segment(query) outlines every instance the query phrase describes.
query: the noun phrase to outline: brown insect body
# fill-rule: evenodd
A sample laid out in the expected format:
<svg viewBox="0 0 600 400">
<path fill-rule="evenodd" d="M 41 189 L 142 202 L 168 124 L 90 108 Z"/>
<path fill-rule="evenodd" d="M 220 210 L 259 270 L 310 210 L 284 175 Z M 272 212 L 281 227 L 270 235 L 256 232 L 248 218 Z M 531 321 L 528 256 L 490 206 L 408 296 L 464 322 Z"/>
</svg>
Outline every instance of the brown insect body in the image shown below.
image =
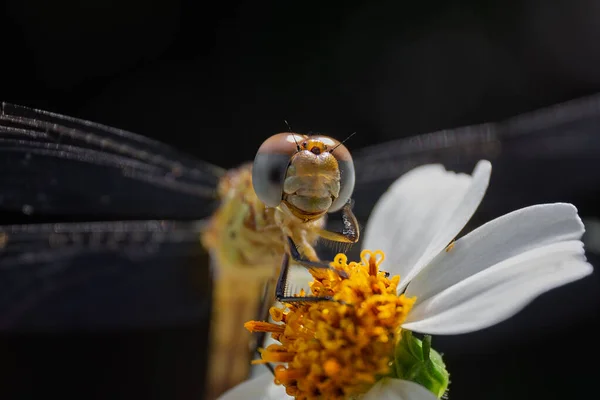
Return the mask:
<svg viewBox="0 0 600 400">
<path fill-rule="evenodd" d="M 276 276 L 282 255 L 286 250 L 285 235 L 290 236 L 298 245 L 300 251 L 306 250 L 307 257 L 312 258 L 314 251 L 313 247 L 319 237 L 318 230 L 324 227 L 326 220 L 325 211 L 315 216 L 304 213 L 296 207 L 285 202 L 278 207 L 267 207 L 257 196 L 252 187 L 252 164 L 245 164 L 241 167 L 229 171 L 222 179 L 219 186 L 220 205 L 211 218 L 208 226 L 202 236 L 202 242 L 211 252 L 219 268 L 219 273 L 231 278 L 235 275 L 244 280 L 251 279 L 263 281 Z"/>
<path fill-rule="evenodd" d="M 244 322 L 255 318 L 259 309 L 266 283 L 275 279 L 279 273 L 283 254 L 290 251 L 286 237 L 292 238 L 302 256 L 309 260 L 319 260 L 314 246 L 324 231 L 326 215 L 340 194 L 342 185 L 339 161 L 329 151 L 340 143 L 325 136 L 313 137 L 287 133 L 282 133 L 267 139 L 257 154 L 259 161 L 262 150 L 266 150 L 265 159 L 269 163 L 275 161 L 286 170 L 280 176 L 279 194 L 269 206 L 260 199 L 255 190 L 265 180 L 263 172 L 260 182 L 253 181 L 253 164 L 248 163 L 230 171 L 221 179 L 218 190 L 220 203 L 202 236 L 202 243 L 211 253 L 216 265 L 215 301 L 212 332 L 212 350 L 209 382 L 211 388 L 207 398 L 214 398 L 228 388 L 246 379 L 249 372 L 250 362 L 249 344 L 253 341 L 243 326 Z M 349 158 L 349 152 L 344 147 L 339 150 L 340 155 L 347 155 L 344 160 Z"/>
</svg>

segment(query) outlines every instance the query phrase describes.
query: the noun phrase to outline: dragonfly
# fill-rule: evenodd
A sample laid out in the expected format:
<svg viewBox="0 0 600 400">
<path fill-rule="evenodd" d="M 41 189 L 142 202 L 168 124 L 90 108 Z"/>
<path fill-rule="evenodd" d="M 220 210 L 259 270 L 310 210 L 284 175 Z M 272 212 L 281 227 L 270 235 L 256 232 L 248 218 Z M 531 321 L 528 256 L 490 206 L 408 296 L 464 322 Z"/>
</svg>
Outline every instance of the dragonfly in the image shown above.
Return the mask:
<svg viewBox="0 0 600 400">
<path fill-rule="evenodd" d="M 226 190 L 241 174 L 204 162 L 154 140 L 105 125 L 44 111 L 3 103 L 0 119 L 0 206 L 4 221 L 26 221 L 0 226 L 0 332 L 119 330 L 160 327 L 211 320 L 215 315 L 238 311 L 221 301 L 234 296 L 239 286 L 230 284 L 219 287 L 221 270 L 208 267 L 216 259 L 200 243 L 213 224 Z M 450 169 L 469 173 L 477 160 L 490 159 L 495 169 L 487 196 L 466 230 L 521 206 L 550 201 L 568 201 L 577 205 L 582 216 L 595 216 L 600 176 L 596 173 L 600 142 L 596 132 L 600 126 L 600 94 L 560 104 L 501 121 L 423 134 L 363 148 L 352 152 L 355 180 L 352 210 L 359 225 L 364 225 L 376 200 L 396 178 L 416 166 L 429 163 L 441 163 Z M 328 221 L 328 231 L 342 231 L 347 220 L 333 216 Z M 261 272 L 251 270 L 239 275 L 245 281 Z M 212 299 L 211 291 L 224 295 Z M 256 313 L 256 302 L 249 310 Z M 361 246 L 353 246 L 350 254 Z"/>
<path fill-rule="evenodd" d="M 270 136 L 259 148 L 253 163 L 244 165 L 227 173 L 220 181 L 219 190 L 221 201 L 202 237 L 203 242 L 220 268 L 220 275 L 216 283 L 216 307 L 213 322 L 216 326 L 213 336 L 214 349 L 211 364 L 211 388 L 230 387 L 229 381 L 220 385 L 214 382 L 227 377 L 242 380 L 247 376 L 249 363 L 243 348 L 247 345 L 247 333 L 240 331 L 244 320 L 256 313 L 261 290 L 266 287 L 265 296 L 260 303 L 265 307 L 260 314 L 267 314 L 269 305 L 274 302 L 270 287 L 277 269 L 281 263 L 281 272 L 275 291 L 277 300 L 285 300 L 290 260 L 308 269 L 335 270 L 326 262 L 321 262 L 314 248 L 319 237 L 340 243 L 351 244 L 358 241 L 359 233 L 358 223 L 352 212 L 350 196 L 354 185 L 353 159 L 344 144 L 328 136 L 318 135 L 309 136 L 285 132 Z M 342 214 L 344 228 L 338 232 L 325 229 L 325 214 L 339 210 Z M 226 309 L 237 310 L 239 318 L 231 319 Z M 237 362 L 232 363 L 232 354 L 241 354 Z M 232 351 L 232 343 L 239 343 L 239 351 Z M 260 334 L 254 338 L 257 344 L 263 342 Z M 235 288 L 236 296 L 231 296 L 232 288 Z"/>
</svg>

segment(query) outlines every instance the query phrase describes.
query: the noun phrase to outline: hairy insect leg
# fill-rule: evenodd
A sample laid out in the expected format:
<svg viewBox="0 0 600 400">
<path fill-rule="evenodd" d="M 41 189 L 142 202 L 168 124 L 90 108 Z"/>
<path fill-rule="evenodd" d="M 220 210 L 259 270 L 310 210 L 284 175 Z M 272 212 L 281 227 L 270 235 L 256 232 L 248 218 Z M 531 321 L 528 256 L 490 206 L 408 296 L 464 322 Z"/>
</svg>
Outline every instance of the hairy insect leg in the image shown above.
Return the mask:
<svg viewBox="0 0 600 400">
<path fill-rule="evenodd" d="M 294 262 L 308 269 L 315 269 L 330 270 L 338 274 L 342 278 L 346 279 L 348 276 L 346 272 L 335 268 L 331 266 L 328 262 L 312 261 L 303 258 L 298 249 L 292 238 L 288 236 L 287 238 L 289 251 L 289 255 Z"/>
<path fill-rule="evenodd" d="M 328 296 L 321 297 L 309 296 L 288 296 L 286 292 L 288 285 L 288 276 L 290 265 L 290 255 L 286 252 L 283 257 L 281 269 L 276 286 L 276 290 L 275 294 L 278 301 L 286 303 L 299 302 L 333 301 L 332 297 Z M 314 268 L 319 266 L 311 266 L 308 268 Z M 313 262 L 308 263 L 321 265 Z"/>
<path fill-rule="evenodd" d="M 358 222 L 352 210 L 353 200 L 349 199 L 342 209 L 342 218 L 344 226 L 341 232 L 332 231 L 324 229 L 319 229 L 318 234 L 323 238 L 334 242 L 338 242 L 348 244 L 354 244 L 358 242 L 360 235 L 360 231 Z"/>
</svg>

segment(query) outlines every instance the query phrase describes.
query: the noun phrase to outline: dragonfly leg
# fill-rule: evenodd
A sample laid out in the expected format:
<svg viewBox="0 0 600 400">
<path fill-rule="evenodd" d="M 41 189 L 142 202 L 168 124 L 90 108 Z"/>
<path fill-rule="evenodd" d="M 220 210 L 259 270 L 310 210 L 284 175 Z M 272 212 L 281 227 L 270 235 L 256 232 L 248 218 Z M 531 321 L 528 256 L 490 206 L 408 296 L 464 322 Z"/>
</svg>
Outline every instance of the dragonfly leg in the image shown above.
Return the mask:
<svg viewBox="0 0 600 400">
<path fill-rule="evenodd" d="M 275 301 L 274 294 L 274 288 L 275 280 L 271 278 L 272 279 L 267 280 L 258 312 L 258 316 L 257 320 L 262 321 L 268 321 L 270 316 L 269 311 Z M 267 334 L 264 332 L 256 332 L 254 336 L 253 350 L 252 355 L 256 354 L 255 353 L 260 355 L 259 350 L 263 345 Z M 268 364 L 268 368 L 272 370 L 272 366 Z"/>
<path fill-rule="evenodd" d="M 324 296 L 320 297 L 310 296 L 289 296 L 286 294 L 287 280 L 290 264 L 290 255 L 286 252 L 283 257 L 282 264 L 276 287 L 275 295 L 277 300 L 284 303 L 301 302 L 331 301 L 334 299 L 330 296 Z M 321 264 L 308 261 L 308 263 L 317 265 L 315 266 L 311 266 L 308 268 L 323 268 Z M 329 266 L 327 267 L 333 269 Z M 291 242 L 292 246 L 293 242 Z"/>
<path fill-rule="evenodd" d="M 318 261 L 311 261 L 304 258 L 302 256 L 298 250 L 292 238 L 288 236 L 287 238 L 289 250 L 289 255 L 294 262 L 308 269 L 325 269 L 330 270 L 336 273 L 343 278 L 349 278 L 345 271 L 339 270 L 333 267 L 329 263 Z"/>
<path fill-rule="evenodd" d="M 265 363 L 267 364 L 264 364 L 268 369 L 273 376 L 275 376 L 274 369 L 274 367 L 269 363 Z"/>
<path fill-rule="evenodd" d="M 319 235 L 325 239 L 348 244 L 354 244 L 358 242 L 360 235 L 359 224 L 352 210 L 353 200 L 349 199 L 342 209 L 342 216 L 344 227 L 341 233 L 339 232 L 322 229 L 318 231 Z"/>
<path fill-rule="evenodd" d="M 268 370 L 270 371 L 273 376 L 275 376 L 274 369 L 273 365 L 270 363 L 265 363 L 261 365 L 265 365 Z M 259 356 L 259 360 L 262 357 L 258 345 L 255 349 L 255 353 Z"/>
</svg>

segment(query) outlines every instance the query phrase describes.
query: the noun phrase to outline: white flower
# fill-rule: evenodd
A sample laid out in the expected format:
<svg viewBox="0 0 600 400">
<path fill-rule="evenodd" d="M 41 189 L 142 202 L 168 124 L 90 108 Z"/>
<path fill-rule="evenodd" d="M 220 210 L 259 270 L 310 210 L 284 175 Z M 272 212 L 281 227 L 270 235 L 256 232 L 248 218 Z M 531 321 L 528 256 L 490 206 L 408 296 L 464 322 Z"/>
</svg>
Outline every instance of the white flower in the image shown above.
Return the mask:
<svg viewBox="0 0 600 400">
<path fill-rule="evenodd" d="M 418 298 L 402 328 L 428 334 L 456 334 L 470 332 L 488 327 L 504 320 L 515 314 L 541 293 L 584 277 L 592 273 L 592 266 L 586 262 L 581 238 L 585 230 L 574 205 L 562 203 L 536 205 L 512 212 L 485 224 L 456 241 L 449 251 L 444 250 L 464 227 L 480 204 L 488 185 L 491 169 L 489 161 L 480 161 L 471 176 L 449 172 L 439 165 L 428 165 L 416 168 L 399 178 L 380 199 L 373 210 L 365 232 L 363 248 L 385 251 L 386 257 L 382 267 L 393 275 L 401 275 L 399 291 Z M 437 398 L 418 384 L 396 379 L 383 379 L 365 395 L 364 399 L 429 400 Z M 224 395 L 222 400 L 241 399 L 286 399 L 285 388 L 274 384 L 269 373 L 242 384 Z"/>
<path fill-rule="evenodd" d="M 286 395 L 284 387 L 273 383 L 273 376 L 269 373 L 263 373 L 257 377 L 247 381 L 233 388 L 218 398 L 221 400 L 293 400 L 293 397 Z M 418 384 L 408 381 L 396 379 L 383 379 L 373 386 L 365 396 L 360 400 L 439 400 L 431 392 Z"/>
</svg>

